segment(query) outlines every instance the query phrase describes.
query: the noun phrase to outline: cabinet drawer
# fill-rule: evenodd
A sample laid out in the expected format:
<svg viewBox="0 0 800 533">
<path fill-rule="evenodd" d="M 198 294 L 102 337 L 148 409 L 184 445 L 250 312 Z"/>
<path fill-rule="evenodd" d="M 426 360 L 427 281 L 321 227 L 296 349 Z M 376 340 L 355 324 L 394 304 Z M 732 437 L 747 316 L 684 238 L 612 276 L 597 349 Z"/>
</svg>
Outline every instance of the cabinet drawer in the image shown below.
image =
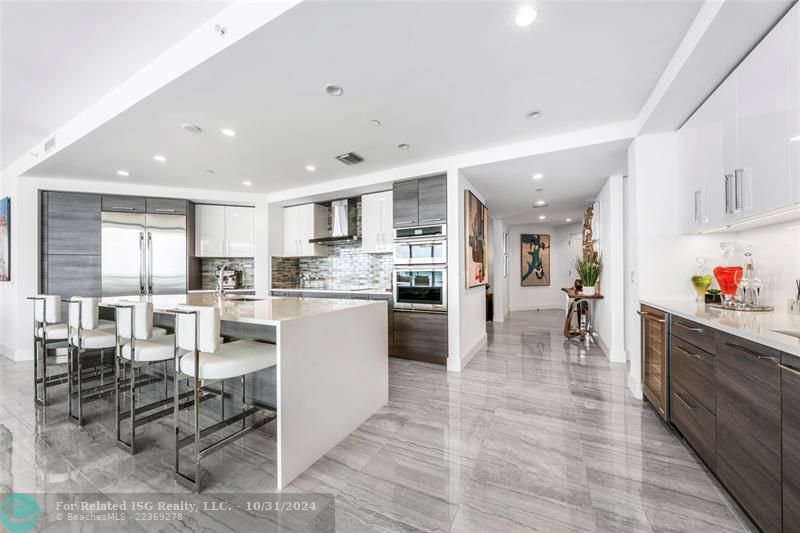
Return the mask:
<svg viewBox="0 0 800 533">
<path fill-rule="evenodd" d="M 715 392 L 715 358 L 710 354 L 674 336 L 671 340 L 670 355 L 670 371 L 671 379 L 678 382 L 682 387 L 693 396 L 707 409 L 713 413 L 716 411 Z"/>
<path fill-rule="evenodd" d="M 393 313 L 394 337 L 393 356 L 403 358 L 442 364 L 446 364 L 448 352 L 448 318 L 446 313 L 395 311 Z"/>
<path fill-rule="evenodd" d="M 172 214 L 185 215 L 187 212 L 187 201 L 182 199 L 160 198 L 146 198 L 146 209 L 147 213 L 160 214 Z"/>
<path fill-rule="evenodd" d="M 679 317 L 673 315 L 671 321 L 671 331 L 672 335 L 708 352 L 713 353 L 715 345 L 715 330 L 686 319 Z"/>
<path fill-rule="evenodd" d="M 687 441 L 712 471 L 716 471 L 716 446 L 715 415 L 707 409 L 695 398 L 676 382 L 671 380 L 670 414 L 671 422 L 677 427 Z"/>
<path fill-rule="evenodd" d="M 134 212 L 145 213 L 145 198 L 141 197 L 116 195 L 102 195 L 102 210 L 108 212 Z"/>
</svg>

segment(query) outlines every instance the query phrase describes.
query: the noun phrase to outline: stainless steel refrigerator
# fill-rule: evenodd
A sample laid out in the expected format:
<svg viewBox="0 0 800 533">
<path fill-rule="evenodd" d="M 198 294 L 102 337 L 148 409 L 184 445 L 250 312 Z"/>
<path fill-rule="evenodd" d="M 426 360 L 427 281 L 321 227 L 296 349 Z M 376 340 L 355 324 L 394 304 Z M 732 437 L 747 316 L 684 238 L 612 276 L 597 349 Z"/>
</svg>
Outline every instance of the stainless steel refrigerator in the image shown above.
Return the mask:
<svg viewBox="0 0 800 533">
<path fill-rule="evenodd" d="M 102 296 L 122 296 L 146 294 L 182 294 L 186 292 L 187 255 L 186 234 L 186 216 L 179 215 L 108 212 L 102 212 Z"/>
</svg>

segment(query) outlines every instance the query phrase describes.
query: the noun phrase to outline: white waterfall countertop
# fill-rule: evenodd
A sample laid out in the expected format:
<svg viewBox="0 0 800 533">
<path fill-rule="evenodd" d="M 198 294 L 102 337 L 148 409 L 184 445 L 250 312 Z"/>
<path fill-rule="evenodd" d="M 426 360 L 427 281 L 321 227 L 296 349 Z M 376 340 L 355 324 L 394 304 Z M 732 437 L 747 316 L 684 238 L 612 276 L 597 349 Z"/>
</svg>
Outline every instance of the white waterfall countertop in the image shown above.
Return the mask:
<svg viewBox="0 0 800 533">
<path fill-rule="evenodd" d="M 122 300 L 133 301 L 152 301 L 154 313 L 165 312 L 181 304 L 212 307 L 219 307 L 221 320 L 273 326 L 277 326 L 286 321 L 334 312 L 357 307 L 373 306 L 377 312 L 386 313 L 386 303 L 382 301 L 325 299 L 315 299 L 288 297 L 234 296 L 220 300 L 216 294 L 194 293 L 190 294 L 166 295 L 141 295 L 118 297 L 106 297 L 101 300 L 103 304 L 113 304 Z"/>
<path fill-rule="evenodd" d="M 771 312 L 745 312 L 713 308 L 693 301 L 677 300 L 642 300 L 641 303 L 698 323 L 781 351 L 796 356 L 800 356 L 800 315 L 789 314 L 787 310 L 776 306 L 776 310 Z M 794 333 L 795 336 L 781 332 Z"/>
</svg>

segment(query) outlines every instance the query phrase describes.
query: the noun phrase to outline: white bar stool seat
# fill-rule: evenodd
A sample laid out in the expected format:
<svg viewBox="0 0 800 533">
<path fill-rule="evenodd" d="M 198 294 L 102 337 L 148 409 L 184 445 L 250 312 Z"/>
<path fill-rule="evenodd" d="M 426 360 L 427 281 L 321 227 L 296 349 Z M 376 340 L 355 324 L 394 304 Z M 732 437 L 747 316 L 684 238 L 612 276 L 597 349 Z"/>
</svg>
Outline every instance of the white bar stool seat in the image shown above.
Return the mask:
<svg viewBox="0 0 800 533">
<path fill-rule="evenodd" d="M 37 330 L 37 336 L 41 338 L 45 336 L 45 333 L 48 341 L 65 341 L 68 337 L 68 328 L 67 324 L 60 324 L 48 324 L 44 327 L 39 327 Z"/>
<path fill-rule="evenodd" d="M 77 346 L 80 345 L 82 349 L 107 349 L 114 348 L 116 344 L 116 338 L 113 332 L 105 330 L 95 329 L 88 330 L 84 329 L 81 333 L 80 338 L 78 334 L 73 334 L 71 341 L 73 345 Z"/>
<path fill-rule="evenodd" d="M 62 307 L 61 297 L 57 295 L 38 294 L 27 298 L 33 301 L 34 312 L 33 325 L 34 361 L 34 384 L 35 388 L 34 401 L 36 405 L 47 406 L 47 389 L 52 386 L 62 384 L 66 374 L 60 374 L 48 376 L 48 352 L 50 344 L 61 344 L 69 338 L 69 328 L 67 324 L 61 323 Z M 39 384 L 41 384 L 43 393 L 39 394 Z"/>
<path fill-rule="evenodd" d="M 135 342 L 135 362 L 158 362 L 171 360 L 174 356 L 174 335 L 164 335 L 147 340 L 140 340 Z M 127 360 L 131 360 L 132 347 L 130 343 L 126 343 L 121 350 L 121 356 Z"/>
<path fill-rule="evenodd" d="M 193 354 L 185 354 L 180 361 L 180 370 L 183 374 L 201 379 L 227 379 L 237 377 L 271 367 L 276 365 L 277 358 L 275 345 L 252 341 L 242 340 L 220 345 L 214 353 L 200 352 L 199 357 L 199 375 L 195 373 L 195 363 Z"/>
</svg>

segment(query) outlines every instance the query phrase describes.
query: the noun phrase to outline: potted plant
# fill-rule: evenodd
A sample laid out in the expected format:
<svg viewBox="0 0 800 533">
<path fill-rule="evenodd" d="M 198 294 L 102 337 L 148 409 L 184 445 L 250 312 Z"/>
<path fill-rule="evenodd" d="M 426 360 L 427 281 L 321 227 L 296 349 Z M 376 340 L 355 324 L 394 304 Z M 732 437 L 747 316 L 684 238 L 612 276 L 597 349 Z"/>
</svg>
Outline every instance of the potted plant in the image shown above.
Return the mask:
<svg viewBox="0 0 800 533">
<path fill-rule="evenodd" d="M 593 253 L 589 255 L 577 257 L 573 262 L 573 266 L 580 277 L 583 286 L 582 293 L 587 296 L 594 296 L 596 291 L 596 287 L 602 271 L 603 265 L 601 256 Z"/>
</svg>

